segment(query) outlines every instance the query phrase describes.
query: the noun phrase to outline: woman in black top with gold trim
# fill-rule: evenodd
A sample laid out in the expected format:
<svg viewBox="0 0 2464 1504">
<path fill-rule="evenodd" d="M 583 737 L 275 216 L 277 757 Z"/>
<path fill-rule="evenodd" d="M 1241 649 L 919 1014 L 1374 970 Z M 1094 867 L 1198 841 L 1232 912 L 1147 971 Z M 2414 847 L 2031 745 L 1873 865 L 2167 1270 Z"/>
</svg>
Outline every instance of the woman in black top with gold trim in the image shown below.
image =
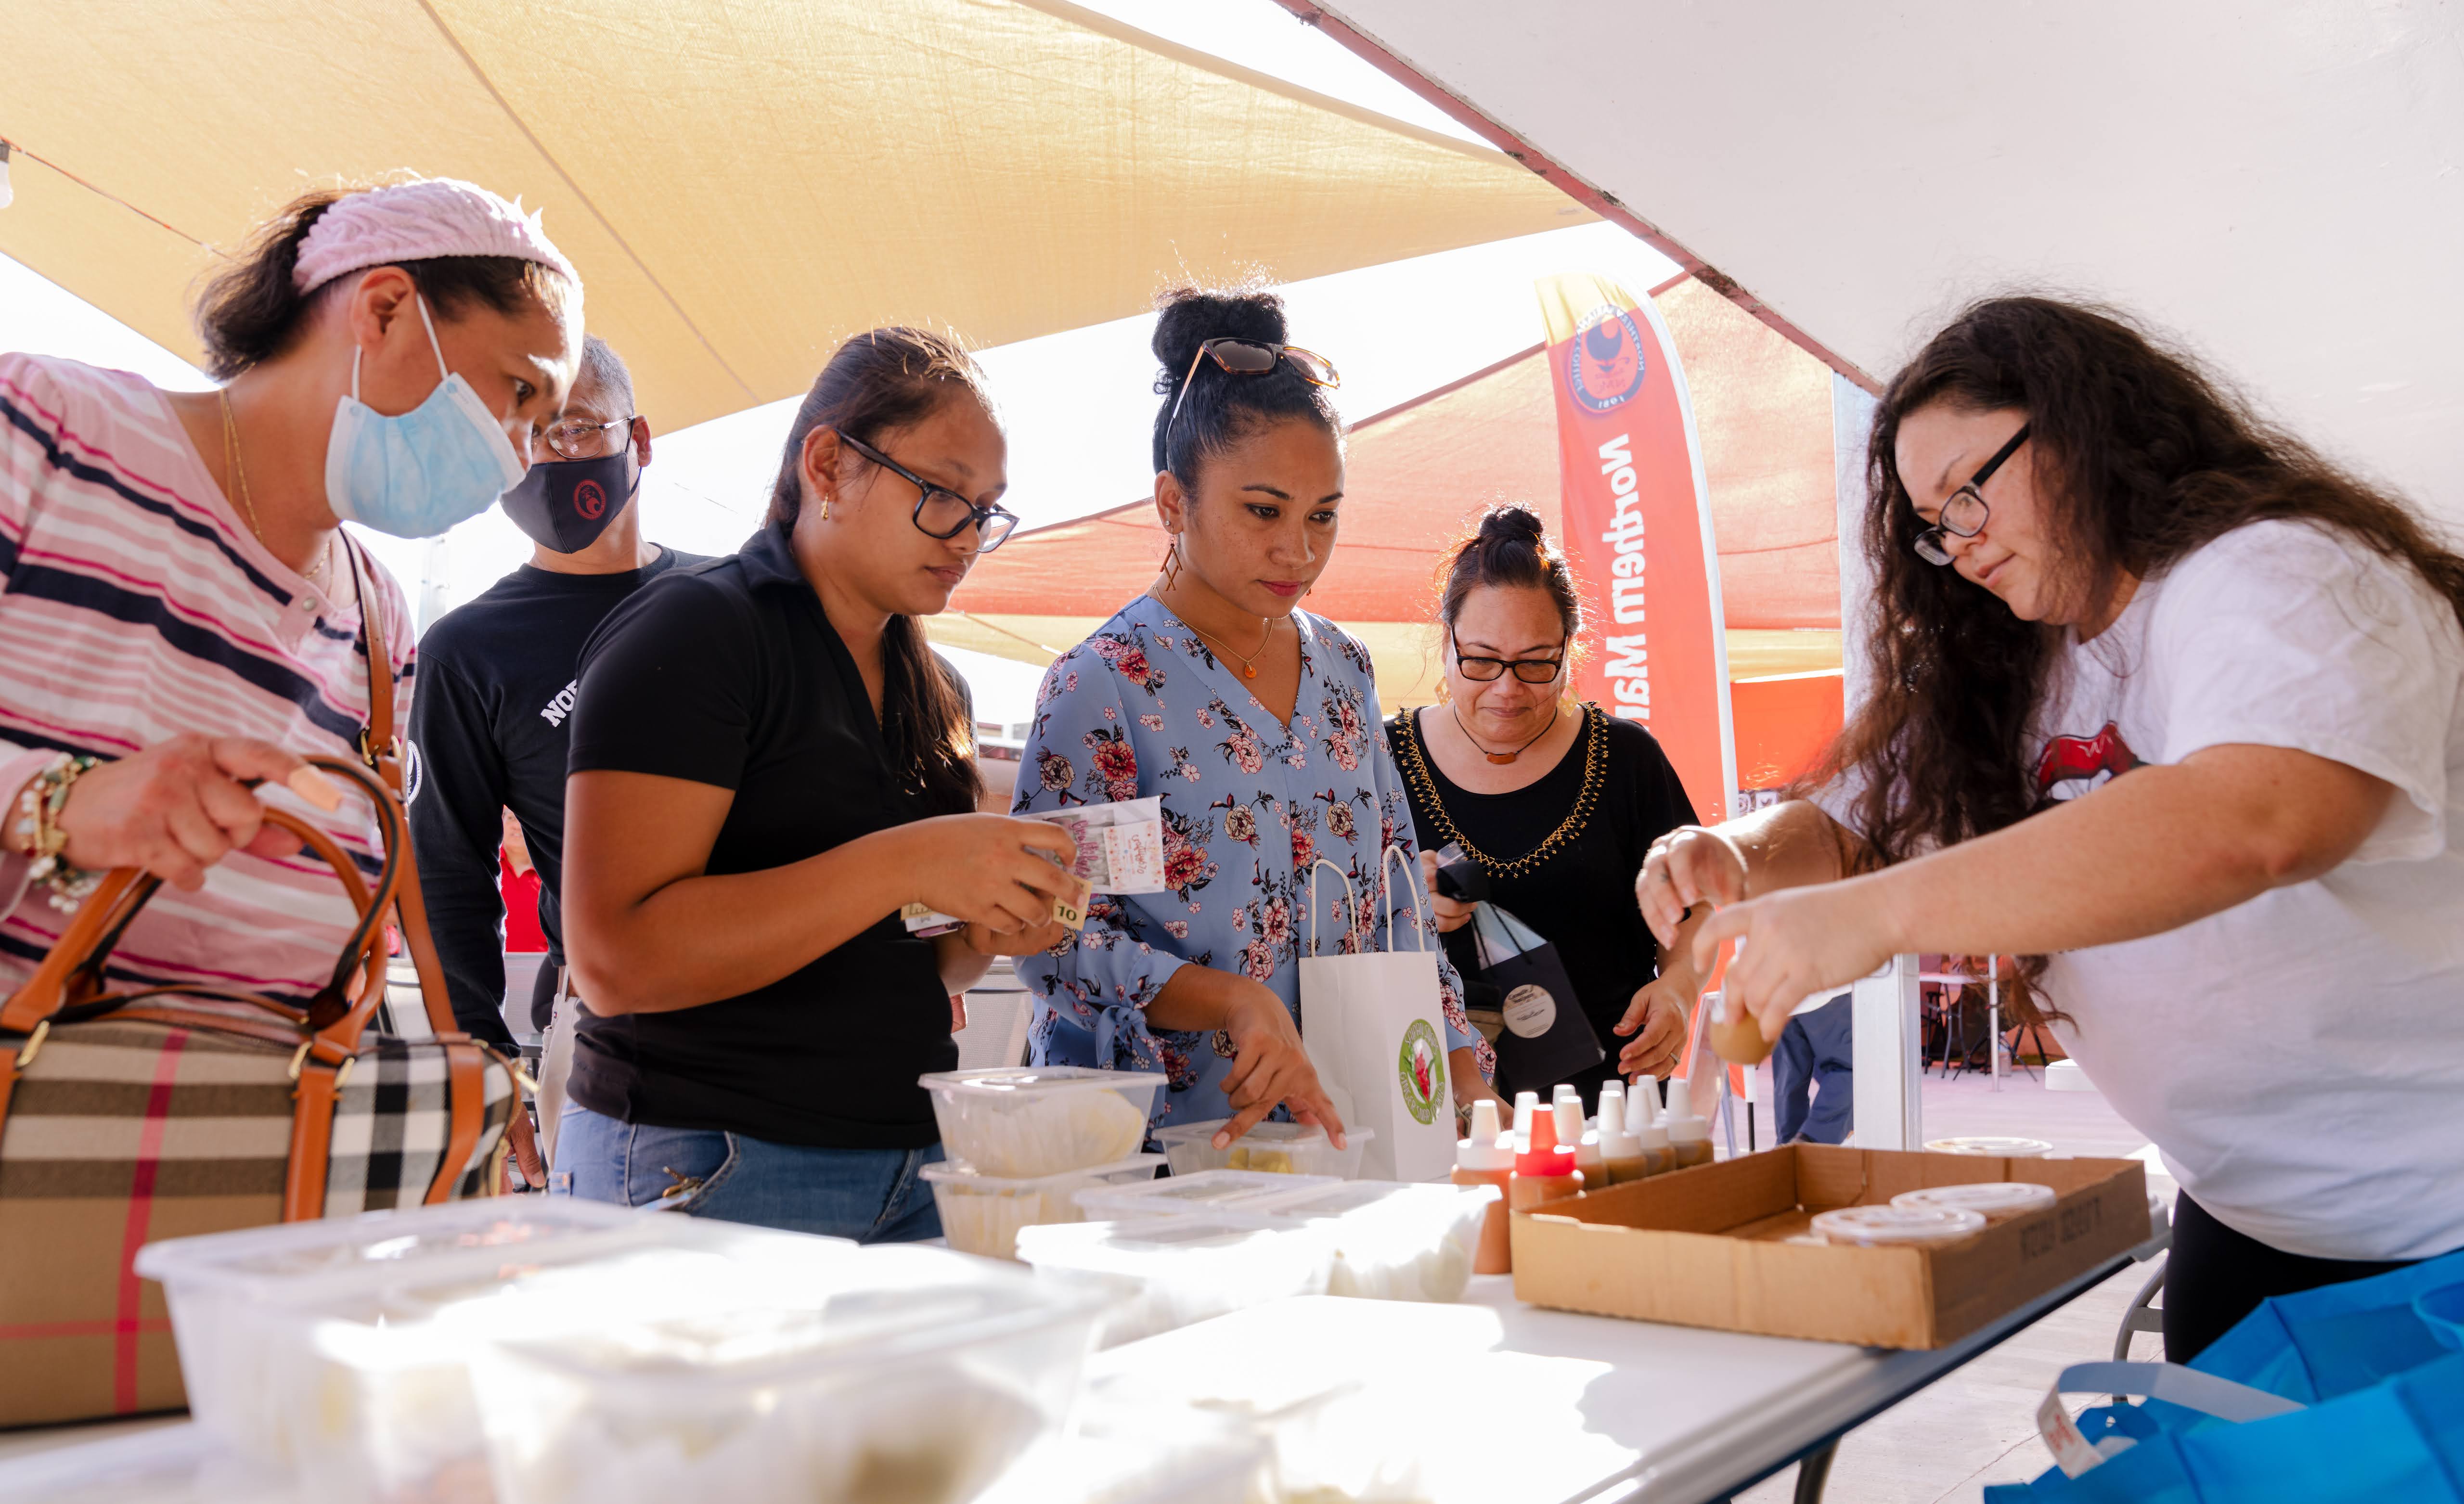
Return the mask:
<svg viewBox="0 0 2464 1504">
<path fill-rule="evenodd" d="M 1568 1079 L 1591 1097 L 1611 1075 L 1666 1077 L 1677 1065 L 1700 985 L 1683 940 L 1664 958 L 1632 899 L 1633 883 L 1654 840 L 1695 818 L 1677 775 L 1655 739 L 1639 726 L 1565 699 L 1565 664 L 1582 627 L 1575 583 L 1533 513 L 1518 506 L 1492 509 L 1449 558 L 1440 605 L 1446 700 L 1440 705 L 1397 714 L 1386 728 L 1409 799 L 1433 895 L 1436 853 L 1452 843 L 1482 867 L 1493 901 L 1554 945 L 1583 1012 L 1610 1057 Z M 1471 905 L 1440 896 L 1435 906 L 1450 956 L 1468 980 L 1480 970 L 1467 926 Z M 1501 1057 L 1497 1090 L 1550 1092 L 1555 1081 L 1514 1079 Z"/>
</svg>

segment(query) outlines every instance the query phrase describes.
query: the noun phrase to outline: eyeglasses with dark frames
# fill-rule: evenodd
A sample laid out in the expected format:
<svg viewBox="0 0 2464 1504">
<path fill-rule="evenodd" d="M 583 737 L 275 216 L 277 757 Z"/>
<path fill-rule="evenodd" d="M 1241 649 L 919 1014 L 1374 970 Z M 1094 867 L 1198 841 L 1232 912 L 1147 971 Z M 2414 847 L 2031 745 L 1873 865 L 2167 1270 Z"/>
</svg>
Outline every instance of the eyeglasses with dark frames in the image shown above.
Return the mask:
<svg viewBox="0 0 2464 1504">
<path fill-rule="evenodd" d="M 1457 644 L 1455 651 L 1455 663 L 1464 678 L 1477 682 L 1495 682 L 1510 669 L 1517 680 L 1525 684 L 1543 685 L 1555 682 L 1564 668 L 1563 647 L 1555 658 L 1505 660 L 1493 657 L 1463 655 Z"/>
<path fill-rule="evenodd" d="M 1288 362 L 1296 374 L 1313 385 L 1330 388 L 1340 387 L 1340 376 L 1328 359 L 1300 347 L 1230 337 L 1220 337 L 1201 341 L 1185 375 L 1167 423 L 1165 437 L 1167 453 L 1172 433 L 1201 361 L 1210 359 L 1228 375 L 1260 376 L 1271 373 L 1279 363 Z"/>
<path fill-rule="evenodd" d="M 561 419 L 547 425 L 542 433 L 548 447 L 562 460 L 579 460 L 601 457 L 605 451 L 605 438 L 608 430 L 622 427 L 627 429 L 639 415 L 632 415 L 600 424 L 574 418 Z"/>
<path fill-rule="evenodd" d="M 1990 508 L 1981 494 L 1981 488 L 2030 437 L 2031 427 L 2025 425 L 1965 483 L 1945 501 L 1935 524 L 1920 533 L 1912 545 L 1919 557 L 1937 566 L 1948 566 L 1954 561 L 1944 541 L 1947 534 L 1970 539 L 1982 532 L 1990 517 Z"/>
<path fill-rule="evenodd" d="M 842 432 L 839 441 L 869 461 L 918 488 L 919 497 L 912 516 L 913 524 L 929 537 L 950 540 L 972 525 L 979 528 L 979 554 L 990 554 L 1015 531 L 1020 519 L 1013 513 L 998 506 L 979 506 L 959 493 L 923 479 L 871 446 Z"/>
</svg>

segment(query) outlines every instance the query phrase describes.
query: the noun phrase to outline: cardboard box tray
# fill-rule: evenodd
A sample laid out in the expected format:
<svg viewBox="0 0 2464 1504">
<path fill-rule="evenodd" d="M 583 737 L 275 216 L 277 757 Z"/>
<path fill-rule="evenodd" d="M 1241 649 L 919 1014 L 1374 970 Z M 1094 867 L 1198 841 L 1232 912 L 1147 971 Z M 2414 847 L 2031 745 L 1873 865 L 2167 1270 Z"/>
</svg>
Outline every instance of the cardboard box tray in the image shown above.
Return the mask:
<svg viewBox="0 0 2464 1504">
<path fill-rule="evenodd" d="M 1939 1348 L 2147 1240 L 2151 1234 L 2144 1166 L 2131 1159 L 2016 1160 L 1795 1144 L 1556 1202 L 1514 1214 L 1511 1234 L 1516 1296 L 1536 1305 L 1670 1323 L 1897 1348 Z M 1809 1231 L 1813 1213 L 1843 1206 L 1884 1203 L 1907 1189 L 1998 1180 L 2045 1184 L 2057 1193 L 2052 1208 L 1992 1223 L 1971 1237 L 1942 1245 L 1863 1248 L 1786 1241 Z"/>
</svg>

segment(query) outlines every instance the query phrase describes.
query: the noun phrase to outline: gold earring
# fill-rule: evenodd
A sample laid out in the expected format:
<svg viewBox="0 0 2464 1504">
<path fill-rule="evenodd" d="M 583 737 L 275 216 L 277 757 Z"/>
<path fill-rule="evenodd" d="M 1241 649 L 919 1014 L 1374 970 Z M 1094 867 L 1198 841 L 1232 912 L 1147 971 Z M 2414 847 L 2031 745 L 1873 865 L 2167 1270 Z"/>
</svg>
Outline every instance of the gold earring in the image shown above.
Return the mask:
<svg viewBox="0 0 2464 1504">
<path fill-rule="evenodd" d="M 826 522 L 830 516 L 831 496 L 825 495 L 820 499 L 820 518 Z"/>
<path fill-rule="evenodd" d="M 1162 568 L 1165 578 L 1165 589 L 1176 588 L 1177 576 L 1181 568 L 1179 556 L 1177 534 L 1173 534 Z"/>
</svg>

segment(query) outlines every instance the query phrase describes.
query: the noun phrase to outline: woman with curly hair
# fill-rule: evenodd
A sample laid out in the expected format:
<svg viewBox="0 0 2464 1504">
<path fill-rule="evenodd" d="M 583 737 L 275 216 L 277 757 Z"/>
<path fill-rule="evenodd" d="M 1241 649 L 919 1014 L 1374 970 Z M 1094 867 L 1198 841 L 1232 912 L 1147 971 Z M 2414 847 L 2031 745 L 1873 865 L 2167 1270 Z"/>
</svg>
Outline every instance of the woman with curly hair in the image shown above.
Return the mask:
<svg viewBox="0 0 2464 1504">
<path fill-rule="evenodd" d="M 1811 797 L 1661 841 L 1638 883 L 1644 911 L 1662 937 L 1698 898 L 1725 905 L 1696 939 L 1700 961 L 1729 938 L 1746 941 L 1725 985 L 1774 1036 L 1796 1000 L 1867 973 L 1895 952 L 2022 956 L 2018 1017 L 2043 1017 L 2123 1117 L 2153 1140 L 2180 1187 L 2164 1313 L 2168 1357 L 2186 1362 L 2264 1299 L 2464 1248 L 2464 1051 L 2453 1043 L 2464 968 L 2464 563 L 2402 502 L 2263 423 L 2191 362 L 2108 313 L 2038 297 L 2000 297 L 1971 306 L 1925 346 L 1884 393 L 1870 442 L 1865 549 L 1880 588 L 1868 642 L 1875 687 L 1837 741 Z"/>
</svg>

